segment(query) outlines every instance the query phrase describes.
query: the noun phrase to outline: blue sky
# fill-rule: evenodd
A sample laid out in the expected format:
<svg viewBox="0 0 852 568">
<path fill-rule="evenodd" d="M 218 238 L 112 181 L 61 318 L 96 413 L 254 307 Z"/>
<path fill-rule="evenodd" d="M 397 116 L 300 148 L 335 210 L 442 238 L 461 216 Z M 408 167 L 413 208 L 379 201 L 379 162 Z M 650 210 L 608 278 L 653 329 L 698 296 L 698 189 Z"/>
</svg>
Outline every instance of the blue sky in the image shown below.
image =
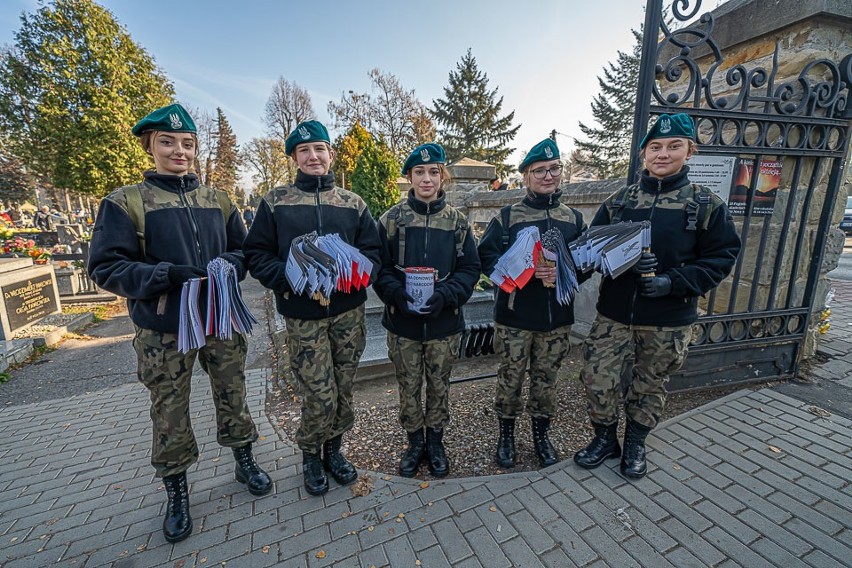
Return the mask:
<svg viewBox="0 0 852 568">
<path fill-rule="evenodd" d="M 328 122 L 327 101 L 339 99 L 343 91 L 363 92 L 369 90 L 368 72 L 373 66 L 394 74 L 426 104 L 442 96 L 449 74 L 469 47 L 490 82 L 504 98 L 504 113 L 515 109 L 515 124 L 523 124 L 512 146 L 518 149 L 509 161 L 518 162 L 523 151 L 547 136 L 552 128 L 563 134 L 557 140 L 563 153 L 570 151 L 574 141 L 567 136 L 579 136 L 578 121 L 591 122 L 590 101 L 598 91 L 597 74 L 621 50 L 632 50 L 631 28 L 639 28 L 643 19 L 643 0 L 611 0 L 604 2 L 553 0 L 527 1 L 491 0 L 411 2 L 322 0 L 313 2 L 266 1 L 256 0 L 229 1 L 101 0 L 136 41 L 149 52 L 174 83 L 179 101 L 212 111 L 221 105 L 241 143 L 265 133 L 261 115 L 272 88 L 279 75 L 309 90 L 319 119 Z M 0 19 L 0 44 L 10 44 L 20 24 L 19 14 L 37 10 L 38 0 L 5 0 Z"/>
</svg>

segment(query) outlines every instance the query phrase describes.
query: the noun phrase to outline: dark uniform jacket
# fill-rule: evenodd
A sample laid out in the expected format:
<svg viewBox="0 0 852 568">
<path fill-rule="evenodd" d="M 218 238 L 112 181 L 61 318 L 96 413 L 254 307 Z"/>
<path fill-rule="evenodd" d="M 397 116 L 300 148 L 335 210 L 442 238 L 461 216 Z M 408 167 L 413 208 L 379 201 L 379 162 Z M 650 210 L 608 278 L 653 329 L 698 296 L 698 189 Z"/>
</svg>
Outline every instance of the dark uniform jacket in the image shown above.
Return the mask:
<svg viewBox="0 0 852 568">
<path fill-rule="evenodd" d="M 101 288 L 126 298 L 131 319 L 138 327 L 166 333 L 178 333 L 181 288 L 168 280 L 168 268 L 173 265 L 190 265 L 205 269 L 210 260 L 221 256 L 236 266 L 240 280 L 245 276 L 244 260 L 241 249 L 246 231 L 236 207 L 228 199 L 229 211 L 223 211 L 215 190 L 202 185 L 193 173 L 183 176 L 165 175 L 150 171 L 144 173 L 142 192 L 144 215 L 144 258 L 139 242 L 136 225 L 129 215 L 126 194 L 132 186 L 116 189 L 102 200 L 93 231 L 88 268 L 90 276 Z M 201 309 L 204 314 L 207 294 L 201 294 Z"/>
<path fill-rule="evenodd" d="M 393 207 L 381 217 L 378 228 L 382 246 L 382 268 L 373 288 L 386 305 L 382 321 L 384 328 L 407 339 L 422 341 L 442 338 L 463 331 L 465 325 L 462 307 L 469 299 L 479 278 L 480 266 L 475 241 L 464 217 L 445 202 L 445 195 L 442 190 L 435 201 L 427 203 L 418 200 L 411 189 L 407 200 Z M 438 277 L 434 292 L 443 296 L 445 302 L 442 311 L 435 317 L 418 316 L 402 313 L 394 302 L 394 294 L 404 286 L 405 276 L 402 267 L 435 267 Z M 404 260 L 399 259 L 400 224 L 404 224 Z M 464 228 L 457 235 L 457 227 Z M 389 225 L 391 229 L 393 234 L 388 235 Z"/>
<path fill-rule="evenodd" d="M 266 287 L 275 293 L 278 312 L 287 317 L 309 320 L 322 319 L 338 315 L 362 305 L 366 300 L 366 288 L 348 293 L 333 291 L 330 306 L 324 306 L 305 294 L 294 294 L 285 276 L 285 267 L 292 239 L 314 231 L 321 235 L 336 233 L 347 243 L 359 249 L 374 265 L 371 281 L 376 277 L 380 264 L 380 244 L 375 223 L 365 203 L 357 194 L 334 186 L 334 175 L 312 176 L 299 171 L 294 185 L 283 186 L 271 190 L 261 201 L 243 247 L 250 273 Z"/>
<path fill-rule="evenodd" d="M 524 228 L 532 225 L 537 226 L 541 234 L 554 227 L 561 231 L 566 244 L 576 239 L 585 228 L 581 213 L 565 204 L 560 203 L 561 190 L 546 196 L 529 192 L 522 201 L 503 208 L 509 210 L 508 245 L 504 247 L 503 239 L 504 229 L 502 222 L 503 212 L 490 221 L 483 236 L 478 249 L 484 274 L 491 274 L 499 258 L 516 239 L 518 233 Z M 545 287 L 540 279 L 533 277 L 524 288 L 509 294 L 498 288 L 494 316 L 495 322 L 508 326 L 531 331 L 551 331 L 559 327 L 574 323 L 573 303 L 566 306 L 560 305 L 556 299 L 555 288 Z M 583 282 L 587 277 L 578 273 L 578 281 Z"/>
<path fill-rule="evenodd" d="M 680 172 L 663 179 L 652 178 L 645 170 L 639 184 L 628 191 L 620 216 L 621 221 L 635 221 L 650 220 L 652 225 L 652 240 L 651 249 L 658 259 L 657 274 L 666 274 L 671 278 L 672 290 L 668 296 L 651 298 L 640 295 L 636 289 L 637 275 L 630 271 L 615 279 L 603 278 L 597 308 L 600 314 L 624 324 L 666 326 L 672 327 L 688 325 L 697 320 L 697 298 L 718 285 L 732 270 L 740 250 L 741 244 L 735 225 L 723 201 L 709 190 L 703 190 L 710 198 L 702 213 L 692 213 L 698 217 L 695 230 L 688 230 L 690 202 L 696 211 L 700 187 L 690 184 L 687 166 Z M 615 202 L 618 192 L 605 200 L 592 222 L 592 226 L 609 224 L 617 208 Z"/>
</svg>

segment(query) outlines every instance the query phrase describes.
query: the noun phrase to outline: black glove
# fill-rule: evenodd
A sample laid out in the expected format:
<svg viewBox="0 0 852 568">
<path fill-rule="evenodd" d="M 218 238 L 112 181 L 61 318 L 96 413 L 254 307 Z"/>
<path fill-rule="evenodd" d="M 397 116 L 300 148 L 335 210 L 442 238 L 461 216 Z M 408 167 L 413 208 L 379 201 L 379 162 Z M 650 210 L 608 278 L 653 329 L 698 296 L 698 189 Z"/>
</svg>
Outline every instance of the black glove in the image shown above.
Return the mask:
<svg viewBox="0 0 852 568">
<path fill-rule="evenodd" d="M 654 273 L 658 265 L 657 258 L 655 254 L 648 252 L 643 252 L 636 264 L 632 267 L 632 271 L 636 274 L 643 274 Z"/>
<path fill-rule="evenodd" d="M 414 300 L 405 290 L 405 289 L 401 287 L 394 293 L 393 300 L 399 311 L 403 314 L 413 316 L 421 315 L 419 313 L 413 310 L 408 306 L 408 302 L 413 302 Z"/>
<path fill-rule="evenodd" d="M 168 278 L 171 284 L 176 285 L 174 286 L 180 285 L 193 278 L 205 277 L 207 274 L 206 270 L 194 266 L 186 265 L 173 265 L 168 268 Z"/>
<path fill-rule="evenodd" d="M 243 258 L 238 254 L 226 252 L 220 255 L 219 258 L 223 259 L 233 265 L 236 271 L 238 281 L 242 281 L 246 275 L 245 263 Z"/>
<path fill-rule="evenodd" d="M 445 300 L 444 295 L 440 292 L 435 292 L 425 303 L 422 313 L 430 318 L 434 318 L 438 316 L 442 310 L 445 304 Z"/>
<path fill-rule="evenodd" d="M 661 297 L 669 295 L 672 289 L 672 285 L 670 277 L 665 274 L 652 277 L 638 279 L 638 288 L 641 295 L 654 298 Z"/>
</svg>

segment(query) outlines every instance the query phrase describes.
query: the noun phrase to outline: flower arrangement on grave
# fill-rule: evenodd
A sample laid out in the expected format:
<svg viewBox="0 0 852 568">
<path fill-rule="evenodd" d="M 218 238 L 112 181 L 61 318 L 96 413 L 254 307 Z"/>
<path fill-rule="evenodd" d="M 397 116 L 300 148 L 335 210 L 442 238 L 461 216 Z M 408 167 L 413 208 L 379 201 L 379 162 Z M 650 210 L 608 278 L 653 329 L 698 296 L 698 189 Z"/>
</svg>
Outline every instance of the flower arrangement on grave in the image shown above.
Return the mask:
<svg viewBox="0 0 852 568">
<path fill-rule="evenodd" d="M 49 251 L 44 248 L 37 246 L 34 240 L 30 239 L 26 240 L 22 237 L 18 236 L 12 239 L 8 239 L 3 242 L 2 249 L 3 254 L 18 256 L 30 256 L 36 264 L 46 264 L 50 259 L 51 255 Z"/>
</svg>

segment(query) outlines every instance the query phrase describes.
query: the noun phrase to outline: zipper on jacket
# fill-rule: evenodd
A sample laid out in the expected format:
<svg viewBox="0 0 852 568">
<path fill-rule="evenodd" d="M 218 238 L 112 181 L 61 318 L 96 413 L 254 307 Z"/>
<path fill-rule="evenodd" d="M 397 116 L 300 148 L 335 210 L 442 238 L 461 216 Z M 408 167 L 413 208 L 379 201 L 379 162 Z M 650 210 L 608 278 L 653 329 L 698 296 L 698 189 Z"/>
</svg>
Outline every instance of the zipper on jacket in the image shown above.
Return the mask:
<svg viewBox="0 0 852 568">
<path fill-rule="evenodd" d="M 551 301 L 551 295 L 549 289 L 545 286 L 546 298 L 547 302 L 548 324 L 548 330 L 552 331 L 553 327 L 553 323 Z M 548 200 L 548 206 L 545 211 L 546 211 L 546 215 L 547 227 L 549 231 L 552 227 L 552 220 L 550 212 L 550 208 L 552 205 L 552 200 L 553 194 L 551 193 Z"/>
<path fill-rule="evenodd" d="M 431 210 L 431 202 L 426 204 L 425 228 L 424 256 L 423 258 L 424 266 L 429 266 L 428 261 L 429 225 Z M 424 316 L 423 321 L 423 340 L 427 340 L 427 320 Z"/>
<path fill-rule="evenodd" d="M 629 324 L 634 325 L 635 309 L 635 302 L 638 296 L 638 290 L 635 284 L 634 285 L 633 295 L 631 299 L 629 315 Z M 649 215 L 649 224 L 653 217 L 658 200 L 662 187 L 662 179 L 658 179 L 658 187 L 651 207 L 651 211 Z"/>
<path fill-rule="evenodd" d="M 185 195 L 185 177 L 181 175 L 180 182 L 179 195 L 181 202 L 187 213 L 194 236 L 194 240 L 196 247 L 198 266 L 204 268 L 205 264 L 203 258 L 203 254 L 200 242 L 200 237 L 198 227 L 190 206 Z"/>
<path fill-rule="evenodd" d="M 322 181 L 320 176 L 317 176 L 317 186 L 315 196 L 316 213 L 318 226 L 318 235 L 324 235 L 323 229 L 322 216 L 320 204 L 321 204 L 320 198 L 320 194 L 321 186 Z"/>
</svg>

